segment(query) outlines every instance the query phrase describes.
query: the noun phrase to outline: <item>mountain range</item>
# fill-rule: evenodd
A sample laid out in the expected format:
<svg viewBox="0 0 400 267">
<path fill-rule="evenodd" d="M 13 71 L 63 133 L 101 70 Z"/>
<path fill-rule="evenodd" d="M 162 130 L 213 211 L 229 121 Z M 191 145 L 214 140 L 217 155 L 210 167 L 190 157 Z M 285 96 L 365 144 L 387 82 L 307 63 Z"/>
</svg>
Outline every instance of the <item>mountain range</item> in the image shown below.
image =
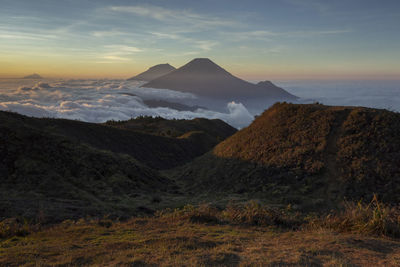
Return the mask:
<svg viewBox="0 0 400 267">
<path fill-rule="evenodd" d="M 191 93 L 200 96 L 233 100 L 250 99 L 255 99 L 259 98 L 281 100 L 295 100 L 297 97 L 289 93 L 283 89 L 276 86 L 270 81 L 261 82 L 257 84 L 253 84 L 236 77 L 207 58 L 196 58 L 183 66 L 164 75 L 150 81 L 141 87 L 145 87 L 174 90 Z"/>
</svg>

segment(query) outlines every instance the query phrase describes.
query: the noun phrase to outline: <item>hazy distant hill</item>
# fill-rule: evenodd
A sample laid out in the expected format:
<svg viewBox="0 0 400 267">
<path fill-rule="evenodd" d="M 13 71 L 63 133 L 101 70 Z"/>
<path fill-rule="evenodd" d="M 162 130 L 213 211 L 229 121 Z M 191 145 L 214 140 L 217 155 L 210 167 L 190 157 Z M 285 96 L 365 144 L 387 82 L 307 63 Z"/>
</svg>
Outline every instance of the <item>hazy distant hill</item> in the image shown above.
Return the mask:
<svg viewBox="0 0 400 267">
<path fill-rule="evenodd" d="M 29 75 L 22 78 L 26 79 L 43 79 L 43 77 L 38 74 L 35 73 L 36 74 Z"/>
<path fill-rule="evenodd" d="M 276 104 L 261 115 L 248 127 L 238 132 L 215 147 L 213 151 L 195 160 L 177 171 L 178 180 L 186 181 L 188 192 L 212 192 L 250 194 L 254 197 L 266 198 L 276 203 L 286 203 L 306 205 L 317 207 L 319 203 L 330 204 L 342 201 L 344 197 L 356 200 L 363 198 L 369 200 L 375 192 L 382 200 L 393 203 L 399 203 L 400 196 L 400 114 L 382 110 L 357 107 L 330 107 L 317 104 L 310 105 Z"/>
<path fill-rule="evenodd" d="M 245 98 L 256 98 L 281 99 L 291 100 L 296 99 L 296 97 L 269 82 L 260 83 L 256 85 L 238 78 L 234 76 L 207 58 L 198 58 L 191 61 L 185 65 L 161 77 L 155 79 L 143 85 L 143 87 L 160 88 L 175 90 L 192 93 L 201 96 L 216 98 L 228 98 L 235 100 Z"/>
<path fill-rule="evenodd" d="M 126 80 L 146 81 L 150 81 L 160 77 L 169 73 L 175 70 L 176 68 L 167 63 L 165 64 L 160 64 L 150 67 L 148 70 Z"/>
<path fill-rule="evenodd" d="M 180 103 L 173 102 L 162 100 L 156 100 L 151 99 L 147 100 L 143 100 L 143 103 L 150 107 L 165 107 L 173 109 L 180 111 L 195 111 L 198 109 L 207 109 L 207 108 L 200 106 L 197 105 L 191 106 Z"/>
<path fill-rule="evenodd" d="M 190 120 L 178 119 L 174 119 L 170 120 L 159 117 L 151 118 L 153 117 L 140 117 L 126 121 L 118 121 L 120 122 L 110 121 L 105 124 L 119 128 L 137 132 L 174 138 L 178 138 L 192 132 L 201 132 L 212 137 L 216 140 L 216 144 L 237 132 L 237 130 L 231 126 L 218 119 L 210 119 L 198 118 Z"/>
</svg>

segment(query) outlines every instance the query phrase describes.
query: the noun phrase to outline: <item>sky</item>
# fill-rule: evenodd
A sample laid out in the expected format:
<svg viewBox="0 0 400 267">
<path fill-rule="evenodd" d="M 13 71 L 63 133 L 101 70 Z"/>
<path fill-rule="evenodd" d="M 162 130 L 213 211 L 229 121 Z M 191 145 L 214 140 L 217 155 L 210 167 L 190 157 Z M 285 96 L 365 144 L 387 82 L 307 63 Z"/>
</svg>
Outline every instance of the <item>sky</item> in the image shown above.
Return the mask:
<svg viewBox="0 0 400 267">
<path fill-rule="evenodd" d="M 281 79 L 400 79 L 400 0 L 339 0 L 333 1 L 311 0 L 238 1 L 234 0 L 149 0 L 145 1 L 111 0 L 0 0 L 0 78 L 25 76 L 34 73 L 47 77 L 92 78 L 127 78 L 143 71 L 155 64 L 168 63 L 178 68 L 195 57 L 207 57 L 239 77 L 250 80 Z"/>
</svg>

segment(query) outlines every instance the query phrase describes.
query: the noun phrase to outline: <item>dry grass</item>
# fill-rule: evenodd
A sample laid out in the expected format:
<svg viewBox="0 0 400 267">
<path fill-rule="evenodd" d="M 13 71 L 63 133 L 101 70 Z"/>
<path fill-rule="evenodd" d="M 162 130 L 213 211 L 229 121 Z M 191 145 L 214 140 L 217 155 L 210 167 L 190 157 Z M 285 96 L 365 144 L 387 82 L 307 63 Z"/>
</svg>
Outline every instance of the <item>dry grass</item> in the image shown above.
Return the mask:
<svg viewBox="0 0 400 267">
<path fill-rule="evenodd" d="M 68 266 L 85 265 L 108 266 L 112 265 L 129 266 L 324 266 L 354 266 L 358 265 L 393 266 L 400 264 L 400 242 L 377 238 L 369 238 L 352 234 L 336 234 L 330 231 L 277 231 L 272 228 L 249 226 L 245 227 L 228 225 L 210 225 L 178 221 L 174 222 L 161 218 L 137 218 L 124 223 L 115 223 L 108 228 L 89 222 L 65 223 L 46 230 L 23 237 L 16 237 L 0 241 L 0 265 L 17 266 Z"/>
<path fill-rule="evenodd" d="M 277 103 L 255 119 L 253 123 L 217 145 L 212 151 L 177 169 L 171 175 L 185 186 L 185 190 L 199 194 L 211 192 L 247 194 L 254 198 L 264 199 L 270 203 L 299 205 L 308 210 L 318 210 L 322 207 L 335 208 L 345 197 L 351 200 L 370 199 L 376 192 L 384 203 L 400 203 L 400 175 L 400 114 L 383 110 L 355 107 L 342 107 L 313 104 L 306 105 L 298 104 Z"/>
<path fill-rule="evenodd" d="M 341 213 L 320 219 L 326 223 L 318 223 L 315 219 L 310 222 L 303 221 L 303 227 L 297 227 L 301 219 L 294 220 L 296 214 L 289 210 L 280 211 L 261 206 L 254 202 L 244 206 L 229 206 L 223 210 L 204 205 L 199 207 L 187 206 L 178 210 L 159 212 L 156 216 L 147 218 L 134 218 L 125 222 L 113 222 L 108 219 L 95 220 L 83 219 L 76 221 L 69 220 L 54 226 L 27 234 L 4 237 L 0 240 L 0 265 L 15 266 L 69 266 L 84 265 L 107 266 L 113 265 L 126 266 L 398 266 L 400 262 L 400 240 L 374 236 L 378 234 L 388 235 L 387 223 L 393 212 L 384 207 L 375 199 L 371 205 L 350 206 Z M 285 220 L 294 224 L 281 224 Z M 346 222 L 344 216 L 349 216 Z"/>
<path fill-rule="evenodd" d="M 204 204 L 197 207 L 191 205 L 187 205 L 180 209 L 171 210 L 169 209 L 157 212 L 155 216 L 171 221 L 187 221 L 192 223 L 225 224 L 247 226 L 273 226 L 285 229 L 298 229 L 303 222 L 299 213 L 291 211 L 290 207 L 284 210 L 261 205 L 255 201 L 251 201 L 244 205 L 240 205 L 230 204 L 223 210 Z"/>
<path fill-rule="evenodd" d="M 18 236 L 16 237 L 21 237 L 29 235 L 32 232 L 38 231 L 40 228 L 40 224 L 33 224 L 26 220 L 23 220 L 15 218 L 9 218 L 11 219 L 7 219 L 0 222 L 0 238 L 4 238 L 2 239 Z"/>
<path fill-rule="evenodd" d="M 375 194 L 372 200 L 369 204 L 363 204 L 360 200 L 358 203 L 350 202 L 344 202 L 344 209 L 330 214 L 324 217 L 312 218 L 308 224 L 308 227 L 329 229 L 341 232 L 348 232 L 366 235 L 385 236 L 398 238 L 400 235 L 400 210 L 395 207 L 391 207 L 379 201 Z"/>
</svg>

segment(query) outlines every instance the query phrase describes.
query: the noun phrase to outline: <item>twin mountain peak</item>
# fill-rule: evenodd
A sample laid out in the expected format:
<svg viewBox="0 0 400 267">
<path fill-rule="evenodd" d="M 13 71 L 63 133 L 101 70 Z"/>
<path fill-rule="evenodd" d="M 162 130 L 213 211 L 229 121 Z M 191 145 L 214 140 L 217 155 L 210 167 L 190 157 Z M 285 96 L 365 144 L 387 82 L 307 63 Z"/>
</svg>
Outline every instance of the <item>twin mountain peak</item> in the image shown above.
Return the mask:
<svg viewBox="0 0 400 267">
<path fill-rule="evenodd" d="M 263 97 L 281 100 L 293 100 L 298 98 L 283 89 L 275 85 L 271 81 L 266 81 L 254 84 L 241 79 L 233 75 L 218 65 L 208 58 L 197 58 L 177 69 L 168 64 L 161 64 L 153 66 L 146 71 L 127 80 L 134 80 L 147 81 L 141 86 L 148 88 L 167 89 L 191 93 L 199 96 L 223 98 L 223 97 L 256 98 Z"/>
</svg>

